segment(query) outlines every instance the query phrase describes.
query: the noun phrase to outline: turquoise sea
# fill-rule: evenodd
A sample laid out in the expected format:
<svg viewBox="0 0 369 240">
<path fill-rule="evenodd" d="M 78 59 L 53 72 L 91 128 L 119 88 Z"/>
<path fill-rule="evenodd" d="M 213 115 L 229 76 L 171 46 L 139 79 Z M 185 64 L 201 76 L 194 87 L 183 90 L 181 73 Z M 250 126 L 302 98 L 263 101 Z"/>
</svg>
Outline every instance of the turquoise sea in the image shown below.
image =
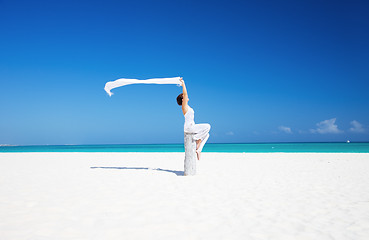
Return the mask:
<svg viewBox="0 0 369 240">
<path fill-rule="evenodd" d="M 354 142 L 349 143 L 237 143 L 233 144 L 229 143 L 225 144 L 215 143 L 209 143 L 205 145 L 203 152 L 251 152 L 255 153 L 278 152 L 318 152 L 316 153 L 328 152 L 339 153 L 337 152 L 358 153 L 369 153 L 369 142 Z M 108 145 L 41 145 L 19 146 L 0 146 L 0 152 L 184 152 L 184 148 L 183 144 L 112 144 Z"/>
</svg>

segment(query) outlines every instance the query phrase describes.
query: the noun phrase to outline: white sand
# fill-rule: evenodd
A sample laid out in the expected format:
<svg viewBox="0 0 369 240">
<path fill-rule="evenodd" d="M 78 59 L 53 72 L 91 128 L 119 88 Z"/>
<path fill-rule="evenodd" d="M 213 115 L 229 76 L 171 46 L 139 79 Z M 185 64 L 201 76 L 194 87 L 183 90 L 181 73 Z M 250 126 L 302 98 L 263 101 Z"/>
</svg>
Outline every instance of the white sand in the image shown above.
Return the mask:
<svg viewBox="0 0 369 240">
<path fill-rule="evenodd" d="M 316 154 L 312 153 L 288 154 L 277 153 L 269 154 L 203 153 L 203 158 L 198 165 L 199 175 L 192 177 L 182 176 L 184 153 L 0 153 L 0 239 L 198 239 L 344 239 L 369 240 L 369 154 Z"/>
</svg>

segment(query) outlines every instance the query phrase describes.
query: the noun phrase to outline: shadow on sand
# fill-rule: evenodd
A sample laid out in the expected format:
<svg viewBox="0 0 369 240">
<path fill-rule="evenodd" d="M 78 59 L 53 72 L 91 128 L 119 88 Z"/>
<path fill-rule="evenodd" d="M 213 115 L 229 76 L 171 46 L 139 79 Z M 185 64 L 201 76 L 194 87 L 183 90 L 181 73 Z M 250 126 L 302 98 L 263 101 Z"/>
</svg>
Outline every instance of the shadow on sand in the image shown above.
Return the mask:
<svg viewBox="0 0 369 240">
<path fill-rule="evenodd" d="M 160 171 L 172 173 L 176 174 L 178 176 L 184 176 L 184 171 L 177 171 L 164 169 L 158 168 L 154 168 L 136 167 L 89 167 L 92 169 L 104 169 L 127 170 L 147 170 Z"/>
</svg>

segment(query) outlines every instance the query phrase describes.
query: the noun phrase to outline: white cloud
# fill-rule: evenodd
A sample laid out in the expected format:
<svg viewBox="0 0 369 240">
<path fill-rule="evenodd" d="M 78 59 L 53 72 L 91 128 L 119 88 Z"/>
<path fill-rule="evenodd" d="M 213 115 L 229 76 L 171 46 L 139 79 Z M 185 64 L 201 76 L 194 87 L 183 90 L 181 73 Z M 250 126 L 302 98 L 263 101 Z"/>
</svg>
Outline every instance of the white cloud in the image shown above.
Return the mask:
<svg viewBox="0 0 369 240">
<path fill-rule="evenodd" d="M 290 134 L 292 134 L 292 131 L 290 127 L 283 126 L 279 126 L 278 129 L 283 132 Z"/>
<path fill-rule="evenodd" d="M 230 131 L 226 133 L 226 135 L 233 136 L 234 134 L 234 132 Z"/>
<path fill-rule="evenodd" d="M 350 123 L 353 127 L 349 129 L 350 131 L 360 133 L 365 132 L 365 130 L 362 125 L 362 124 L 355 120 L 351 121 Z"/>
<path fill-rule="evenodd" d="M 310 129 L 310 132 L 315 133 L 325 134 L 328 133 L 333 133 L 337 134 L 338 133 L 342 133 L 343 131 L 337 128 L 339 127 L 335 124 L 336 118 L 332 118 L 332 119 L 325 120 L 320 122 L 316 124 L 317 126 L 317 128 L 315 129 Z"/>
</svg>

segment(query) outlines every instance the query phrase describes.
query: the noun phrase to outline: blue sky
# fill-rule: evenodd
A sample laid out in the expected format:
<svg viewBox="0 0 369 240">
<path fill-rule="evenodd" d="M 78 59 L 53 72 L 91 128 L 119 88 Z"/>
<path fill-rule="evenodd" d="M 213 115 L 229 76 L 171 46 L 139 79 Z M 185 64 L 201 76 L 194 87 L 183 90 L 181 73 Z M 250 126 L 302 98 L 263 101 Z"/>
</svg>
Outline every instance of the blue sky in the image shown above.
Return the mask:
<svg viewBox="0 0 369 240">
<path fill-rule="evenodd" d="M 121 143 L 183 143 L 183 115 L 175 100 L 182 89 L 174 85 L 130 85 L 113 90 L 114 94 L 111 98 L 103 90 L 105 83 L 120 78 L 184 77 L 197 123 L 207 122 L 212 125 L 210 142 L 347 141 L 369 141 L 369 1 L 77 1 L 34 1 L 0 0 L 0 144 L 98 144 Z"/>
</svg>

